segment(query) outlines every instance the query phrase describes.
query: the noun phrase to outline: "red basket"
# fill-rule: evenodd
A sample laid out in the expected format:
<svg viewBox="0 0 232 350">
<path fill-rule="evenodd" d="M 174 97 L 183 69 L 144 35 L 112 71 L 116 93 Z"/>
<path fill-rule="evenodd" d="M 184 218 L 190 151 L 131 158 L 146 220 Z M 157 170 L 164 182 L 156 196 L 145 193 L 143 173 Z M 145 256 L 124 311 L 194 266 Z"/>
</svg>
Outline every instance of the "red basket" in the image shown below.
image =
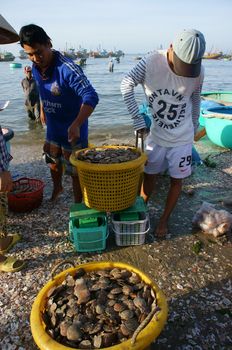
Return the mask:
<svg viewBox="0 0 232 350">
<path fill-rule="evenodd" d="M 43 196 L 44 182 L 40 180 L 36 179 L 28 178 L 24 177 L 17 180 L 13 182 L 13 191 L 8 193 L 8 207 L 10 211 L 17 212 L 28 212 L 40 206 L 41 202 L 42 204 Z"/>
</svg>

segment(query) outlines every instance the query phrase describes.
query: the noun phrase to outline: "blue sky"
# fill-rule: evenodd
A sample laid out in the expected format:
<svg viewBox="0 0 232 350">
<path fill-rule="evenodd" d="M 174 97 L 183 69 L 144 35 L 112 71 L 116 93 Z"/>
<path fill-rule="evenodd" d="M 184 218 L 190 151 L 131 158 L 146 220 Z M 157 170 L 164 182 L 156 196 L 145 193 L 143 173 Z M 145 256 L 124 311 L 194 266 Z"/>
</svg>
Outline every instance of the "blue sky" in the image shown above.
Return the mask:
<svg viewBox="0 0 232 350">
<path fill-rule="evenodd" d="M 217 1 L 207 0 L 107 0 L 42 0 L 38 1 L 24 0 L 1 0 L 1 13 L 18 32 L 23 25 L 33 23 L 43 27 L 52 40 L 54 48 L 64 50 L 66 46 L 77 49 L 80 45 L 88 49 L 95 49 L 100 46 L 108 50 L 121 49 L 127 53 L 144 53 L 162 47 L 168 47 L 176 33 L 185 28 L 194 28 L 202 31 L 205 36 L 207 44 L 207 51 L 222 51 L 226 53 L 232 53 L 232 23 L 231 19 L 232 13 L 232 0 L 221 0 Z M 17 54 L 21 47 L 16 44 L 0 46 L 0 50 L 7 50 Z"/>
</svg>

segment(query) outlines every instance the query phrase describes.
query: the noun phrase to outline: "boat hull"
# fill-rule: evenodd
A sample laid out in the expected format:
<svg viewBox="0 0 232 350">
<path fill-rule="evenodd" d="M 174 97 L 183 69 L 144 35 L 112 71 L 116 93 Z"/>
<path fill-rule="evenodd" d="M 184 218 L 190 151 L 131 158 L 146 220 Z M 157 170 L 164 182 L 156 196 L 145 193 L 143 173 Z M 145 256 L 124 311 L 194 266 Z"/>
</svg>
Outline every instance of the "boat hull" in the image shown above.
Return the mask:
<svg viewBox="0 0 232 350">
<path fill-rule="evenodd" d="M 5 53 L 0 53 L 0 62 L 7 62 L 12 61 L 16 58 L 15 57 L 11 52 L 3 52 Z"/>
<path fill-rule="evenodd" d="M 213 108 L 224 104 L 231 103 L 232 105 L 232 91 L 213 91 L 209 92 L 202 92 L 201 95 L 203 99 L 205 99 L 206 100 L 201 102 L 201 107 L 199 120 L 200 126 L 204 127 L 205 125 L 205 120 L 204 116 L 205 112 L 206 111 L 210 108 Z M 205 105 L 204 102 L 207 102 Z"/>
<path fill-rule="evenodd" d="M 205 127 L 207 135 L 211 142 L 221 147 L 226 148 L 232 149 L 232 136 L 231 138 L 232 133 L 232 107 L 220 107 L 216 108 L 212 108 L 207 111 L 205 115 L 209 114 L 213 115 L 215 113 L 219 113 L 220 117 L 221 118 L 215 117 L 208 117 L 210 118 L 205 117 Z M 231 119 L 227 119 L 229 115 Z M 224 114 L 225 118 L 222 118 Z"/>
<path fill-rule="evenodd" d="M 22 64 L 20 63 L 11 63 L 10 66 L 10 68 L 22 68 Z"/>
</svg>

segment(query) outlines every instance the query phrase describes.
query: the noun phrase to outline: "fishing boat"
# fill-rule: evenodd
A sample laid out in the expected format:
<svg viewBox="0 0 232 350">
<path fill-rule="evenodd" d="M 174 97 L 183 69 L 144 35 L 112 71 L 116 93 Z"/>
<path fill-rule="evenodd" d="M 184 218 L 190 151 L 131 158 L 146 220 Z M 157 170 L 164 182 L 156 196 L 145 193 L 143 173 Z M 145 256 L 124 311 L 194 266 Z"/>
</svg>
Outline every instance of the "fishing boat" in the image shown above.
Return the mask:
<svg viewBox="0 0 232 350">
<path fill-rule="evenodd" d="M 87 59 L 89 57 L 89 53 L 86 51 L 88 50 L 80 47 L 78 51 L 76 52 L 77 58 L 83 59 Z"/>
<path fill-rule="evenodd" d="M 0 62 L 5 62 L 14 61 L 15 57 L 11 52 L 3 52 L 5 53 L 0 53 Z"/>
<path fill-rule="evenodd" d="M 14 63 L 10 63 L 10 68 L 22 68 L 22 64 L 17 62 L 12 62 Z"/>
<path fill-rule="evenodd" d="M 224 53 L 220 52 L 215 53 L 217 52 L 212 53 L 214 52 L 210 53 L 205 53 L 205 56 L 204 54 L 203 59 L 219 59 L 224 55 L 222 54 Z"/>
<path fill-rule="evenodd" d="M 113 57 L 118 58 L 123 57 L 125 55 L 123 51 L 121 50 L 116 50 L 114 51 L 110 51 L 108 52 L 109 56 L 109 57 Z"/>
<path fill-rule="evenodd" d="M 204 92 L 201 94 L 202 96 L 201 108 L 200 123 L 205 129 L 207 135 L 211 142 L 221 147 L 232 149 L 232 95 L 232 91 L 213 91 L 211 92 Z M 207 107 L 203 107 L 203 101 L 208 103 Z"/>
<path fill-rule="evenodd" d="M 77 59 L 77 54 L 76 54 L 74 49 L 72 48 L 69 49 L 63 52 L 63 55 L 68 58 L 71 58 L 73 60 Z"/>
<path fill-rule="evenodd" d="M 90 52 L 90 56 L 94 58 L 107 58 L 109 57 L 109 53 L 104 49 L 100 51 L 96 50 L 98 51 L 92 51 Z"/>
<path fill-rule="evenodd" d="M 27 53 L 26 53 L 23 49 L 19 51 L 19 58 L 22 59 L 27 59 L 28 57 Z"/>
</svg>

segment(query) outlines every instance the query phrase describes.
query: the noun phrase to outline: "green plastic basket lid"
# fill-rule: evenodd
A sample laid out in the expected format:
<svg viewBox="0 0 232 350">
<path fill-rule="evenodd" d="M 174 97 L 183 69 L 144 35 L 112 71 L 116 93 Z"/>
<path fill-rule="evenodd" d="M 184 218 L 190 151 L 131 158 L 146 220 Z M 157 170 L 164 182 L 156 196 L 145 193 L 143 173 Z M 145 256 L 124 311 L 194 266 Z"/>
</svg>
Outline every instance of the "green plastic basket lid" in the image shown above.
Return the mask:
<svg viewBox="0 0 232 350">
<path fill-rule="evenodd" d="M 79 221 L 79 227 L 82 228 L 93 227 L 97 227 L 98 225 L 98 218 L 96 217 L 88 217 L 84 218 L 80 218 Z"/>
<path fill-rule="evenodd" d="M 126 212 L 122 213 L 122 211 L 119 216 L 120 217 L 120 221 L 135 221 L 139 220 L 139 213 L 137 212 Z"/>
<path fill-rule="evenodd" d="M 70 218 L 75 218 L 88 217 L 88 218 L 92 216 L 96 217 L 97 216 L 105 216 L 106 214 L 105 212 L 101 212 L 97 210 L 92 208 L 88 208 L 84 203 L 76 203 L 72 205 L 70 209 Z"/>
<path fill-rule="evenodd" d="M 142 196 L 137 196 L 135 203 L 130 207 L 124 210 L 117 212 L 120 216 L 120 218 L 122 214 L 136 213 L 141 212 L 146 212 L 148 211 L 147 206 Z"/>
</svg>

